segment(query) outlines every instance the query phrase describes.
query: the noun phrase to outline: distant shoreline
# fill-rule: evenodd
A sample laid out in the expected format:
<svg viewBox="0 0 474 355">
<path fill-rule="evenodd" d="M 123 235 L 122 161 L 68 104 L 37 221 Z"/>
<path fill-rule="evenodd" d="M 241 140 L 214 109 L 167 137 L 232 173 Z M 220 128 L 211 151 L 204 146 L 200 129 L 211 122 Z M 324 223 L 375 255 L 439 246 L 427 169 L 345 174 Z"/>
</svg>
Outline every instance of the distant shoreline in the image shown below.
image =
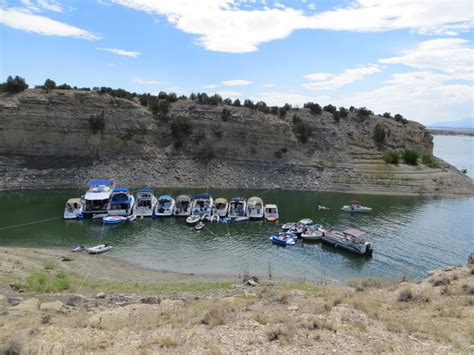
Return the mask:
<svg viewBox="0 0 474 355">
<path fill-rule="evenodd" d="M 474 129 L 468 128 L 427 128 L 430 133 L 434 135 L 441 135 L 460 136 L 474 136 Z"/>
</svg>

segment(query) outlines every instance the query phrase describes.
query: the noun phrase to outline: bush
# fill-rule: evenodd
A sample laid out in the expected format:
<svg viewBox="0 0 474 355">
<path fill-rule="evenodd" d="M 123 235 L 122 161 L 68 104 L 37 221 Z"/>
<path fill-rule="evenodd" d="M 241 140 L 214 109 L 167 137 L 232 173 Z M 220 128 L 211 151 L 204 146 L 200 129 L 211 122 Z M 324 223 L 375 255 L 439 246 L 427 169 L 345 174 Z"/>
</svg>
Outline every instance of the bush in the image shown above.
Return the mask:
<svg viewBox="0 0 474 355">
<path fill-rule="evenodd" d="M 248 108 L 253 109 L 255 108 L 255 105 L 252 100 L 246 99 L 244 102 L 243 106 Z"/>
<path fill-rule="evenodd" d="M 196 145 L 194 148 L 194 154 L 196 158 L 204 162 L 208 162 L 216 157 L 216 153 L 211 141 L 204 135 L 203 134 L 201 139 L 196 140 Z"/>
<path fill-rule="evenodd" d="M 439 165 L 432 155 L 424 154 L 423 153 L 422 159 L 422 163 L 427 166 L 431 168 L 439 168 Z"/>
<path fill-rule="evenodd" d="M 62 84 L 58 86 L 57 85 L 57 89 L 66 90 L 71 90 L 72 88 L 71 86 L 65 83 Z"/>
<path fill-rule="evenodd" d="M 49 92 L 50 91 L 56 88 L 56 84 L 53 80 L 49 79 L 46 79 L 45 84 L 44 82 L 43 88 Z"/>
<path fill-rule="evenodd" d="M 309 123 L 304 121 L 300 121 L 293 127 L 293 131 L 294 133 L 297 137 L 303 144 L 307 142 L 311 136 L 312 134 L 312 128 L 309 124 Z"/>
<path fill-rule="evenodd" d="M 236 107 L 240 107 L 241 105 L 241 101 L 238 99 L 234 100 L 234 101 L 232 105 Z"/>
<path fill-rule="evenodd" d="M 344 118 L 348 116 L 349 112 L 349 110 L 344 107 L 341 106 L 339 109 L 341 119 L 342 118 Z"/>
<path fill-rule="evenodd" d="M 155 99 L 155 98 L 151 100 L 150 105 L 151 110 L 153 114 L 159 114 L 164 115 L 164 116 L 168 114 L 170 107 L 170 102 L 166 99 Z"/>
<path fill-rule="evenodd" d="M 183 117 L 176 117 L 171 121 L 170 126 L 171 130 L 171 134 L 175 141 L 175 146 L 180 147 L 183 143 L 185 139 L 186 138 L 191 135 L 192 131 L 192 126 L 191 122 L 187 119 Z"/>
<path fill-rule="evenodd" d="M 389 112 L 385 112 L 383 115 L 384 118 L 391 118 L 391 114 Z"/>
<path fill-rule="evenodd" d="M 281 117 L 285 117 L 288 111 L 291 110 L 292 106 L 287 103 L 285 105 L 279 108 L 279 114 Z"/>
<path fill-rule="evenodd" d="M 339 111 L 335 111 L 334 113 L 333 111 L 333 116 L 334 120 L 338 123 L 340 122 L 341 115 Z"/>
<path fill-rule="evenodd" d="M 274 115 L 279 115 L 279 108 L 276 106 L 272 106 L 270 109 L 270 113 Z"/>
<path fill-rule="evenodd" d="M 89 119 L 89 123 L 92 133 L 95 134 L 100 131 L 102 134 L 104 130 L 106 125 L 105 118 L 105 114 L 103 110 L 100 114 L 95 115 L 91 115 Z"/>
<path fill-rule="evenodd" d="M 292 118 L 293 124 L 295 124 L 295 125 L 301 122 L 302 122 L 301 118 L 295 114 L 294 114 Z"/>
<path fill-rule="evenodd" d="M 371 116 L 369 115 L 373 115 L 373 112 L 365 107 L 362 107 L 355 110 L 355 111 L 358 115 L 361 118 L 365 118 Z"/>
<path fill-rule="evenodd" d="M 304 104 L 304 108 L 308 108 L 310 110 L 311 114 L 315 115 L 319 115 L 322 113 L 322 109 L 320 105 L 316 103 L 310 102 Z"/>
<path fill-rule="evenodd" d="M 334 106 L 330 104 L 323 107 L 323 109 L 324 111 L 329 112 L 333 114 L 337 111 L 337 107 Z"/>
<path fill-rule="evenodd" d="M 386 135 L 384 126 L 382 124 L 378 123 L 379 124 L 376 124 L 374 131 L 374 138 L 375 142 L 381 144 L 385 142 L 385 137 Z"/>
<path fill-rule="evenodd" d="M 393 164 L 398 165 L 400 160 L 400 156 L 399 152 L 393 151 L 388 151 L 384 153 L 383 160 L 388 164 Z"/>
<path fill-rule="evenodd" d="M 23 91 L 27 89 L 28 88 L 28 84 L 26 83 L 25 79 L 19 76 L 15 76 L 14 79 L 12 76 L 8 76 L 7 81 L 4 83 L 0 84 L 0 89 L 5 92 L 12 93 L 18 93 Z"/>
<path fill-rule="evenodd" d="M 398 301 L 401 302 L 408 302 L 414 299 L 414 297 L 412 291 L 409 289 L 403 289 L 399 294 Z"/>
<path fill-rule="evenodd" d="M 209 98 L 209 104 L 215 106 L 221 104 L 222 104 L 222 98 L 219 94 L 215 94 Z"/>
<path fill-rule="evenodd" d="M 232 105 L 232 100 L 229 98 L 227 98 L 222 101 L 224 105 Z"/>
<path fill-rule="evenodd" d="M 221 113 L 221 118 L 223 121 L 227 121 L 231 118 L 232 114 L 231 116 L 231 111 L 229 109 L 225 108 L 224 108 Z"/>
<path fill-rule="evenodd" d="M 394 119 L 398 122 L 399 122 L 403 124 L 407 124 L 408 122 L 409 121 L 402 116 L 403 115 L 397 114 L 394 117 Z"/>
<path fill-rule="evenodd" d="M 419 154 L 416 150 L 412 149 L 405 149 L 402 155 L 403 159 L 406 164 L 416 166 L 418 163 Z"/>
</svg>

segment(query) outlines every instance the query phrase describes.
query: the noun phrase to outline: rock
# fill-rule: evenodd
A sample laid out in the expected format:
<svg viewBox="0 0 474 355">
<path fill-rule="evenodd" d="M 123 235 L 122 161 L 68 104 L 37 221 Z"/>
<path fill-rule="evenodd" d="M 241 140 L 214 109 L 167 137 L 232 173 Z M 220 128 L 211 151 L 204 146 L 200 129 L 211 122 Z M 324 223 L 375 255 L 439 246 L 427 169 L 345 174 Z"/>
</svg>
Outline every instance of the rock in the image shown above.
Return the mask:
<svg viewBox="0 0 474 355">
<path fill-rule="evenodd" d="M 85 300 L 85 297 L 81 295 L 71 295 L 66 302 L 66 305 L 71 306 L 78 306 L 82 304 Z"/>
<path fill-rule="evenodd" d="M 103 292 L 100 292 L 96 294 L 95 297 L 96 298 L 100 299 L 104 299 L 106 296 L 107 295 Z"/>
<path fill-rule="evenodd" d="M 246 289 L 244 292 L 244 296 L 247 297 L 255 297 L 256 299 L 257 295 L 257 294 L 252 292 L 248 292 Z"/>
<path fill-rule="evenodd" d="M 160 302 L 159 298 L 155 296 L 151 296 L 149 297 L 145 297 L 140 299 L 140 302 L 144 304 L 159 304 Z"/>
<path fill-rule="evenodd" d="M 30 298 L 26 300 L 11 308 L 12 310 L 17 311 L 38 311 L 38 307 L 40 302 L 39 299 L 35 298 Z"/>
<path fill-rule="evenodd" d="M 247 285 L 251 286 L 253 287 L 258 286 L 258 283 L 251 279 L 247 280 Z"/>
<path fill-rule="evenodd" d="M 8 303 L 8 298 L 4 295 L 0 294 L 0 306 L 4 306 L 8 304 L 9 302 Z"/>
<path fill-rule="evenodd" d="M 474 264 L 474 253 L 471 253 L 468 258 L 468 264 L 472 264 L 470 265 Z"/>
<path fill-rule="evenodd" d="M 8 297 L 8 300 L 7 300 L 10 305 L 15 306 L 19 304 L 23 301 L 23 298 L 21 297 Z"/>
<path fill-rule="evenodd" d="M 160 305 L 167 306 L 173 306 L 182 305 L 184 303 L 183 300 L 177 300 L 165 299 L 160 302 Z"/>
<path fill-rule="evenodd" d="M 60 311 L 63 305 L 63 304 L 61 301 L 57 300 L 56 301 L 50 302 L 46 302 L 41 304 L 39 308 L 43 311 Z"/>
<path fill-rule="evenodd" d="M 61 261 L 66 262 L 72 261 L 75 260 L 69 257 L 62 256 L 61 259 Z"/>
<path fill-rule="evenodd" d="M 259 283 L 259 279 L 255 276 L 250 276 L 246 275 L 248 276 L 244 276 L 243 281 L 244 283 L 248 283 L 249 280 L 251 280 L 255 282 L 255 283 Z"/>
<path fill-rule="evenodd" d="M 292 311 L 298 311 L 299 307 L 295 305 L 293 305 L 288 307 L 287 306 L 287 310 Z"/>
</svg>

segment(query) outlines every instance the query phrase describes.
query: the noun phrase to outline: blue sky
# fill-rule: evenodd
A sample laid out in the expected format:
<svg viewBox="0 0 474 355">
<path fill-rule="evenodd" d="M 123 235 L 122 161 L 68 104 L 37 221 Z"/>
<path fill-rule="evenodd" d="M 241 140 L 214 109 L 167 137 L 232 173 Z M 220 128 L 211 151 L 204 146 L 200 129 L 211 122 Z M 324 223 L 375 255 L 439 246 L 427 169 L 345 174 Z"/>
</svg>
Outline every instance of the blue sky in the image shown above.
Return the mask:
<svg viewBox="0 0 474 355">
<path fill-rule="evenodd" d="M 384 0 L 347 0 L 337 1 L 297 0 L 289 1 L 249 0 L 0 0 L 1 52 L 0 74 L 3 79 L 10 75 L 22 75 L 31 86 L 41 84 L 47 78 L 77 86 L 109 86 L 139 92 L 173 91 L 183 95 L 192 92 L 220 93 L 223 97 L 260 99 L 271 105 L 289 103 L 298 106 L 310 100 L 324 104 L 366 106 L 378 113 L 399 113 L 424 124 L 473 117 L 474 50 L 472 41 L 474 9 L 470 0 L 441 1 L 433 0 L 398 1 Z"/>
</svg>

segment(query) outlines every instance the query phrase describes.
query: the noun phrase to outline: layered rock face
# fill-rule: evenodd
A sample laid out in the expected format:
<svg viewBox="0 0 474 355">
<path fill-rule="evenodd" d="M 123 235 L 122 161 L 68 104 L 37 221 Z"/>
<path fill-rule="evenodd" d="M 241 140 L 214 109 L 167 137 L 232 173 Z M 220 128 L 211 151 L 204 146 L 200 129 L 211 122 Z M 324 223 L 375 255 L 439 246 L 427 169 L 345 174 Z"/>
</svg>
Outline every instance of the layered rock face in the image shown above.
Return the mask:
<svg viewBox="0 0 474 355">
<path fill-rule="evenodd" d="M 86 179 L 98 177 L 111 178 L 123 184 L 161 186 L 273 188 L 396 193 L 446 193 L 461 194 L 472 193 L 472 181 L 442 161 L 440 169 L 386 165 L 381 158 L 385 150 L 415 149 L 422 153 L 432 154 L 432 135 L 421 125 L 414 122 L 404 124 L 378 116 L 360 117 L 353 113 L 337 122 L 328 111 L 320 115 L 312 115 L 308 109 L 292 109 L 283 118 L 242 107 L 201 105 L 189 100 L 180 100 L 172 104 L 167 115 L 154 115 L 139 103 L 89 91 L 55 90 L 49 93 L 39 88 L 14 95 L 1 94 L 0 102 L 0 189 L 10 189 L 42 187 L 82 187 Z M 177 117 L 184 117 L 191 125 L 190 133 L 183 138 L 179 149 L 171 133 L 170 123 Z M 295 122 L 308 122 L 312 133 L 304 144 L 295 133 Z M 105 121 L 104 130 L 93 133 L 89 118 L 103 114 Z M 378 123 L 384 127 L 386 137 L 382 145 L 374 140 L 375 127 Z M 230 111 L 230 116 L 224 120 L 221 114 L 224 108 Z"/>
</svg>

